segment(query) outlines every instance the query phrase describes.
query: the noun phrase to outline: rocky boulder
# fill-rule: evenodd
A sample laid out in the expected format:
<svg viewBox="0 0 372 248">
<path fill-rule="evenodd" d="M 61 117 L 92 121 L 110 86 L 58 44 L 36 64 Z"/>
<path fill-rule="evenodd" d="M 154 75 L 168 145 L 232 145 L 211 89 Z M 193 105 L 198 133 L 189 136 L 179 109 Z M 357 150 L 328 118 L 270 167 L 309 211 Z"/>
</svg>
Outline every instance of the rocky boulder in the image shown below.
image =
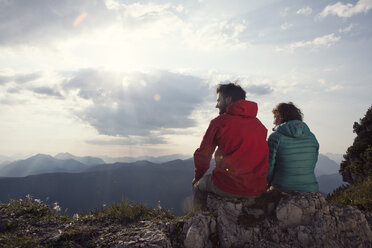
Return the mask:
<svg viewBox="0 0 372 248">
<path fill-rule="evenodd" d="M 278 192 L 270 192 L 257 199 L 255 206 L 248 207 L 246 202 L 242 199 L 228 199 L 209 194 L 207 202 L 207 211 L 197 213 L 184 223 L 183 230 L 184 239 L 183 246 L 188 247 L 314 247 L 372 247 L 372 236 L 371 227 L 368 221 L 371 215 L 353 207 L 328 203 L 320 193 L 295 193 L 286 194 Z"/>
</svg>

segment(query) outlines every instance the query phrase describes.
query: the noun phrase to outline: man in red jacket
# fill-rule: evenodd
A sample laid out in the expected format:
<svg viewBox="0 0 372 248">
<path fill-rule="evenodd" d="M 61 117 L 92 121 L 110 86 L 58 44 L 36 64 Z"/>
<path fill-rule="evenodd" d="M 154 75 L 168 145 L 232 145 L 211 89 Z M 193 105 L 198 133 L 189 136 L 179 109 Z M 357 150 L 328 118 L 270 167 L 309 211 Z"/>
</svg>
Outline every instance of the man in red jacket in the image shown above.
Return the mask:
<svg viewBox="0 0 372 248">
<path fill-rule="evenodd" d="M 267 130 L 263 124 L 256 118 L 258 108 L 256 103 L 245 100 L 246 92 L 239 86 L 230 82 L 229 84 L 220 84 L 217 89 L 218 98 L 216 108 L 220 109 L 219 116 L 212 120 L 204 136 L 200 146 L 194 153 L 195 177 L 192 182 L 194 197 L 194 209 L 206 207 L 207 192 L 210 192 L 223 197 L 242 198 L 249 199 L 252 205 L 256 197 L 266 191 L 267 186 L 266 182 L 268 167 L 268 147 L 266 139 L 267 135 Z M 218 148 L 215 154 L 215 167 L 211 175 L 204 175 L 209 168 L 211 159 L 216 147 Z"/>
</svg>

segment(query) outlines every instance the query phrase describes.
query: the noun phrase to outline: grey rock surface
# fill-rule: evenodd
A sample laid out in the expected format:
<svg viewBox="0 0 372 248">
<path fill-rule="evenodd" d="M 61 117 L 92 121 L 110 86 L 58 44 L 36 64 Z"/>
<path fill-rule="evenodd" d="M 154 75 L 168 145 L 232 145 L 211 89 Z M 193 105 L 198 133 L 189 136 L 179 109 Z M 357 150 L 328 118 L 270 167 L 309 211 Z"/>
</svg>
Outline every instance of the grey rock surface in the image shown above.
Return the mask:
<svg viewBox="0 0 372 248">
<path fill-rule="evenodd" d="M 189 248 L 205 248 L 203 247 L 210 248 L 215 247 L 210 237 L 214 233 L 216 233 L 216 222 L 214 218 L 210 216 L 202 214 L 203 213 L 198 213 L 193 217 L 188 220 L 185 224 L 184 230 L 186 233 L 184 243 L 184 247 Z"/>
<path fill-rule="evenodd" d="M 120 243 L 111 247 L 118 248 L 132 248 L 130 247 L 136 248 L 140 247 L 155 248 L 171 248 L 172 246 L 170 240 L 164 232 L 165 228 L 164 226 L 154 223 L 150 221 L 142 221 L 138 227 L 133 230 L 131 235 L 124 241 L 118 242 Z"/>
<path fill-rule="evenodd" d="M 280 197 L 269 195 L 257 200 L 255 205 L 249 207 L 244 199 L 227 199 L 210 194 L 207 201 L 208 211 L 198 213 L 184 224 L 183 232 L 187 234 L 184 243 L 184 247 L 313 247 L 372 247 L 372 236 L 371 227 L 369 223 L 371 215 L 353 207 L 328 203 L 320 193 L 302 193 L 294 192 L 289 194 L 279 193 Z"/>
</svg>

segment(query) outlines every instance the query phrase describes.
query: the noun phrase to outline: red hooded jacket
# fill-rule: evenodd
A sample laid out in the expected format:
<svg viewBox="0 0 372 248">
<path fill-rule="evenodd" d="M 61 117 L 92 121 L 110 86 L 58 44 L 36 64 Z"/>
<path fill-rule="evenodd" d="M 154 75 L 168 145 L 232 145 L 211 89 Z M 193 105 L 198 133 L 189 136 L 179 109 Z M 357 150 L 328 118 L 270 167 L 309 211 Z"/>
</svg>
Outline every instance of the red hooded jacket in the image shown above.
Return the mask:
<svg viewBox="0 0 372 248">
<path fill-rule="evenodd" d="M 217 145 L 218 148 L 215 154 L 215 167 L 212 173 L 212 179 L 215 185 L 221 189 L 232 194 L 245 195 L 258 195 L 266 191 L 267 184 L 268 160 L 268 145 L 266 140 L 267 134 L 267 130 L 263 124 L 256 118 L 258 108 L 255 102 L 243 100 L 239 100 L 228 106 L 225 113 L 212 120 L 204 136 L 200 146 L 194 153 L 195 173 L 195 179 L 198 180 L 203 176 L 210 166 L 210 162 L 214 151 Z"/>
</svg>

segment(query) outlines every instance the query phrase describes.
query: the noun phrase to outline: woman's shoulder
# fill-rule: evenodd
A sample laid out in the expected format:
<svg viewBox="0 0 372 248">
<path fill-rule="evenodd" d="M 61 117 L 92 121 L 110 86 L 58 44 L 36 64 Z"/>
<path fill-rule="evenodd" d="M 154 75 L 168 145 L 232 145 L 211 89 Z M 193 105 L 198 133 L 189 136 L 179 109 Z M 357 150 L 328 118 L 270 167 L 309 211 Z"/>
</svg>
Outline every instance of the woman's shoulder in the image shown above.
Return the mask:
<svg viewBox="0 0 372 248">
<path fill-rule="evenodd" d="M 274 128 L 273 129 L 274 132 L 270 134 L 268 140 L 271 141 L 276 141 L 280 140 L 281 136 L 282 136 L 284 135 L 279 132 Z"/>
</svg>

